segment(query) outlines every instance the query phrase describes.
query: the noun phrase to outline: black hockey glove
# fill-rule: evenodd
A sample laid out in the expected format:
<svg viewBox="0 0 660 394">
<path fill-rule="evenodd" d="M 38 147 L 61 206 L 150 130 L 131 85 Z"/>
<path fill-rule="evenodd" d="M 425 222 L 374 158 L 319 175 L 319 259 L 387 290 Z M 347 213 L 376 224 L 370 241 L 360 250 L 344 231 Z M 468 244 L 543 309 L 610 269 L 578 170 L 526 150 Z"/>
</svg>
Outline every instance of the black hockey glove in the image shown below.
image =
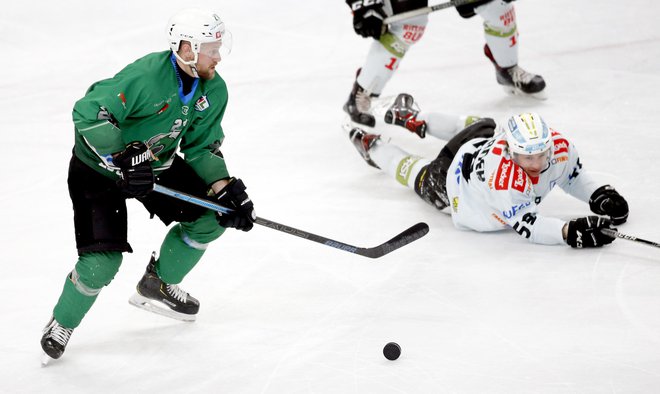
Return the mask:
<svg viewBox="0 0 660 394">
<path fill-rule="evenodd" d="M 121 190 L 124 195 L 128 198 L 143 197 L 152 191 L 154 183 L 154 174 L 150 163 L 151 157 L 151 153 L 145 144 L 141 142 L 135 141 L 127 145 L 125 150 L 113 155 L 113 162 L 121 171 L 121 179 L 117 181 L 117 185 Z"/>
<path fill-rule="evenodd" d="M 379 39 L 382 33 L 383 25 L 383 20 L 386 15 L 383 9 L 384 0 L 346 0 L 346 2 L 351 8 L 353 12 L 353 26 L 356 33 L 364 37 L 372 37 L 376 39 Z"/>
<path fill-rule="evenodd" d="M 629 212 L 629 208 L 626 201 L 614 188 L 609 185 L 604 185 L 597 189 L 590 197 L 589 204 L 591 211 L 597 214 L 610 216 L 612 224 L 618 225 L 626 222 Z"/>
<path fill-rule="evenodd" d="M 216 215 L 218 223 L 223 227 L 231 227 L 243 231 L 247 231 L 251 230 L 256 219 L 256 215 L 253 207 L 253 203 L 245 192 L 246 188 L 242 180 L 231 177 L 229 182 L 219 193 L 216 197 L 217 202 L 221 205 L 234 210 L 230 213 L 225 214 L 218 212 Z"/>
<path fill-rule="evenodd" d="M 599 247 L 610 243 L 614 241 L 614 238 L 604 234 L 599 230 L 605 228 L 617 230 L 611 226 L 611 221 L 608 219 L 596 216 L 586 216 L 588 217 L 573 219 L 568 223 L 567 236 L 566 242 L 574 248 Z"/>
</svg>

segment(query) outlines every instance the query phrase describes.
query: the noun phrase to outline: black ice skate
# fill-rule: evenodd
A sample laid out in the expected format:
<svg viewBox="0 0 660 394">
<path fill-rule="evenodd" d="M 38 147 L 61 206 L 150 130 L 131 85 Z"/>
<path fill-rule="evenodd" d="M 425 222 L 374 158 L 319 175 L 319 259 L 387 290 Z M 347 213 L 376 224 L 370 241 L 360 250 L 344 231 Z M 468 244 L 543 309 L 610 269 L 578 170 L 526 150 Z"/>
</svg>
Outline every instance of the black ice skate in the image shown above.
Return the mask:
<svg viewBox="0 0 660 394">
<path fill-rule="evenodd" d="M 371 101 L 372 95 L 367 92 L 358 84 L 356 79 L 354 83 L 352 90 L 346 103 L 344 104 L 343 109 L 350 117 L 351 121 L 360 125 L 371 127 L 375 127 L 375 117 L 370 113 Z M 360 71 L 358 70 L 358 76 Z"/>
<path fill-rule="evenodd" d="M 380 139 L 380 135 L 371 134 L 367 133 L 363 130 L 359 128 L 353 128 L 349 133 L 349 138 L 356 148 L 364 160 L 372 167 L 379 168 L 369 155 L 369 151 L 376 143 Z"/>
<path fill-rule="evenodd" d="M 393 103 L 388 109 L 385 115 L 384 119 L 386 123 L 401 126 L 416 134 L 421 138 L 425 137 L 427 126 L 426 122 L 422 120 L 417 120 L 416 116 L 419 114 L 420 110 L 411 95 L 405 93 L 401 93 L 396 98 Z"/>
<path fill-rule="evenodd" d="M 199 301 L 175 285 L 171 285 L 163 282 L 158 276 L 155 270 L 155 266 L 156 260 L 154 251 L 147 267 L 145 274 L 139 282 L 136 287 L 137 292 L 129 299 L 129 303 L 139 308 L 147 310 L 154 313 L 180 320 L 190 322 L 195 321 L 199 308 Z"/>
<path fill-rule="evenodd" d="M 547 97 L 544 91 L 546 84 L 542 76 L 527 72 L 517 65 L 505 68 L 500 67 L 496 62 L 487 43 L 484 47 L 484 53 L 492 62 L 496 69 L 496 78 L 498 83 L 503 86 L 506 91 L 512 94 L 518 94 L 530 96 L 539 99 L 545 100 Z"/>
<path fill-rule="evenodd" d="M 62 327 L 53 316 L 44 329 L 41 341 L 41 345 L 45 355 L 42 360 L 42 365 L 46 366 L 51 359 L 59 359 L 64 352 L 73 330 L 74 329 Z"/>
</svg>

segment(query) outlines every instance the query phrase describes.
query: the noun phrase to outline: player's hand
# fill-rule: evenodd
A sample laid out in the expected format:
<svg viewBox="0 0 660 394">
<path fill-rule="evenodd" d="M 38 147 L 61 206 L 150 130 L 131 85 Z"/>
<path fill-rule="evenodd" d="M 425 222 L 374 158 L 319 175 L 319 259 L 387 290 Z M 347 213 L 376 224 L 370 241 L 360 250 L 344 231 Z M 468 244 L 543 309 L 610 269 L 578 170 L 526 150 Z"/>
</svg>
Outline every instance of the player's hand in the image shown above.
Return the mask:
<svg viewBox="0 0 660 394">
<path fill-rule="evenodd" d="M 625 199 L 610 185 L 604 185 L 597 189 L 590 197 L 589 204 L 591 211 L 597 214 L 609 216 L 613 225 L 618 225 L 626 222 L 629 212 L 629 208 Z"/>
<path fill-rule="evenodd" d="M 219 224 L 223 227 L 228 227 L 235 228 L 242 231 L 247 231 L 251 230 L 256 219 L 256 214 L 253 207 L 253 203 L 248 196 L 246 192 L 246 188 L 242 180 L 232 177 L 222 190 L 217 194 L 216 199 L 219 204 L 233 210 L 231 213 L 223 213 L 217 212 L 216 217 Z"/>
<path fill-rule="evenodd" d="M 128 144 L 124 150 L 113 155 L 112 163 L 121 169 L 121 179 L 117 181 L 117 185 L 121 190 L 124 195 L 128 198 L 142 197 L 153 191 L 154 181 L 154 174 L 150 163 L 151 157 L 151 153 L 147 147 L 143 142 L 136 141 Z"/>
<path fill-rule="evenodd" d="M 612 226 L 611 220 L 596 216 L 586 216 L 588 217 L 573 219 L 568 224 L 566 243 L 575 248 L 598 247 L 614 242 L 614 238 L 604 234 L 600 230 L 604 228 L 615 230 Z"/>
<path fill-rule="evenodd" d="M 356 33 L 364 37 L 372 37 L 376 39 L 379 39 L 383 31 L 383 21 L 386 15 L 383 9 L 384 0 L 347 0 L 347 3 L 351 8 L 353 12 L 353 26 Z"/>
</svg>

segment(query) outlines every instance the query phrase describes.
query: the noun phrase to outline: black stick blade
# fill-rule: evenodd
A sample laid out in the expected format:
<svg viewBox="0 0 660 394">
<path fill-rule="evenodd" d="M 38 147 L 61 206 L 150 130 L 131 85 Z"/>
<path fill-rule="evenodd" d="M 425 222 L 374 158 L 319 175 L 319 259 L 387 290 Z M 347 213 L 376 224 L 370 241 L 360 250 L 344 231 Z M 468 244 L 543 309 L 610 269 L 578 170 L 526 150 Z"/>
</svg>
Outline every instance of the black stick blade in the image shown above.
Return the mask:
<svg viewBox="0 0 660 394">
<path fill-rule="evenodd" d="M 358 248 L 354 253 L 371 258 L 379 258 L 393 251 L 411 243 L 425 236 L 429 231 L 429 227 L 424 221 L 416 224 L 384 243 L 375 247 L 369 248 Z"/>
</svg>

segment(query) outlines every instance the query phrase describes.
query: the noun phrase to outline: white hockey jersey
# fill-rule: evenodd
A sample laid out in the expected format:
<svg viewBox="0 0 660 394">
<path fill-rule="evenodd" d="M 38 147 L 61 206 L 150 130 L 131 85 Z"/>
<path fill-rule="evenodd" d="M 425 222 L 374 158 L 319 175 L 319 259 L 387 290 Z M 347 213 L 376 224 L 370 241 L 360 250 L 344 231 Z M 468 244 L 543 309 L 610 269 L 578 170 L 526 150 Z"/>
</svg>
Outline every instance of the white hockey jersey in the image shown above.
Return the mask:
<svg viewBox="0 0 660 394">
<path fill-rule="evenodd" d="M 554 147 L 548 168 L 536 179 L 531 178 L 509 155 L 504 134 L 499 134 L 489 139 L 481 138 L 472 140 L 462 146 L 454 158 L 448 171 L 446 183 L 447 191 L 453 223 L 459 229 L 484 232 L 501 230 L 510 227 L 520 235 L 533 243 L 546 244 L 566 244 L 561 234 L 565 221 L 556 218 L 546 217 L 537 214 L 537 206 L 555 186 L 561 187 L 564 191 L 581 200 L 587 202 L 594 191 L 601 185 L 597 184 L 584 172 L 576 149 L 568 140 L 556 131 L 551 129 Z"/>
</svg>

